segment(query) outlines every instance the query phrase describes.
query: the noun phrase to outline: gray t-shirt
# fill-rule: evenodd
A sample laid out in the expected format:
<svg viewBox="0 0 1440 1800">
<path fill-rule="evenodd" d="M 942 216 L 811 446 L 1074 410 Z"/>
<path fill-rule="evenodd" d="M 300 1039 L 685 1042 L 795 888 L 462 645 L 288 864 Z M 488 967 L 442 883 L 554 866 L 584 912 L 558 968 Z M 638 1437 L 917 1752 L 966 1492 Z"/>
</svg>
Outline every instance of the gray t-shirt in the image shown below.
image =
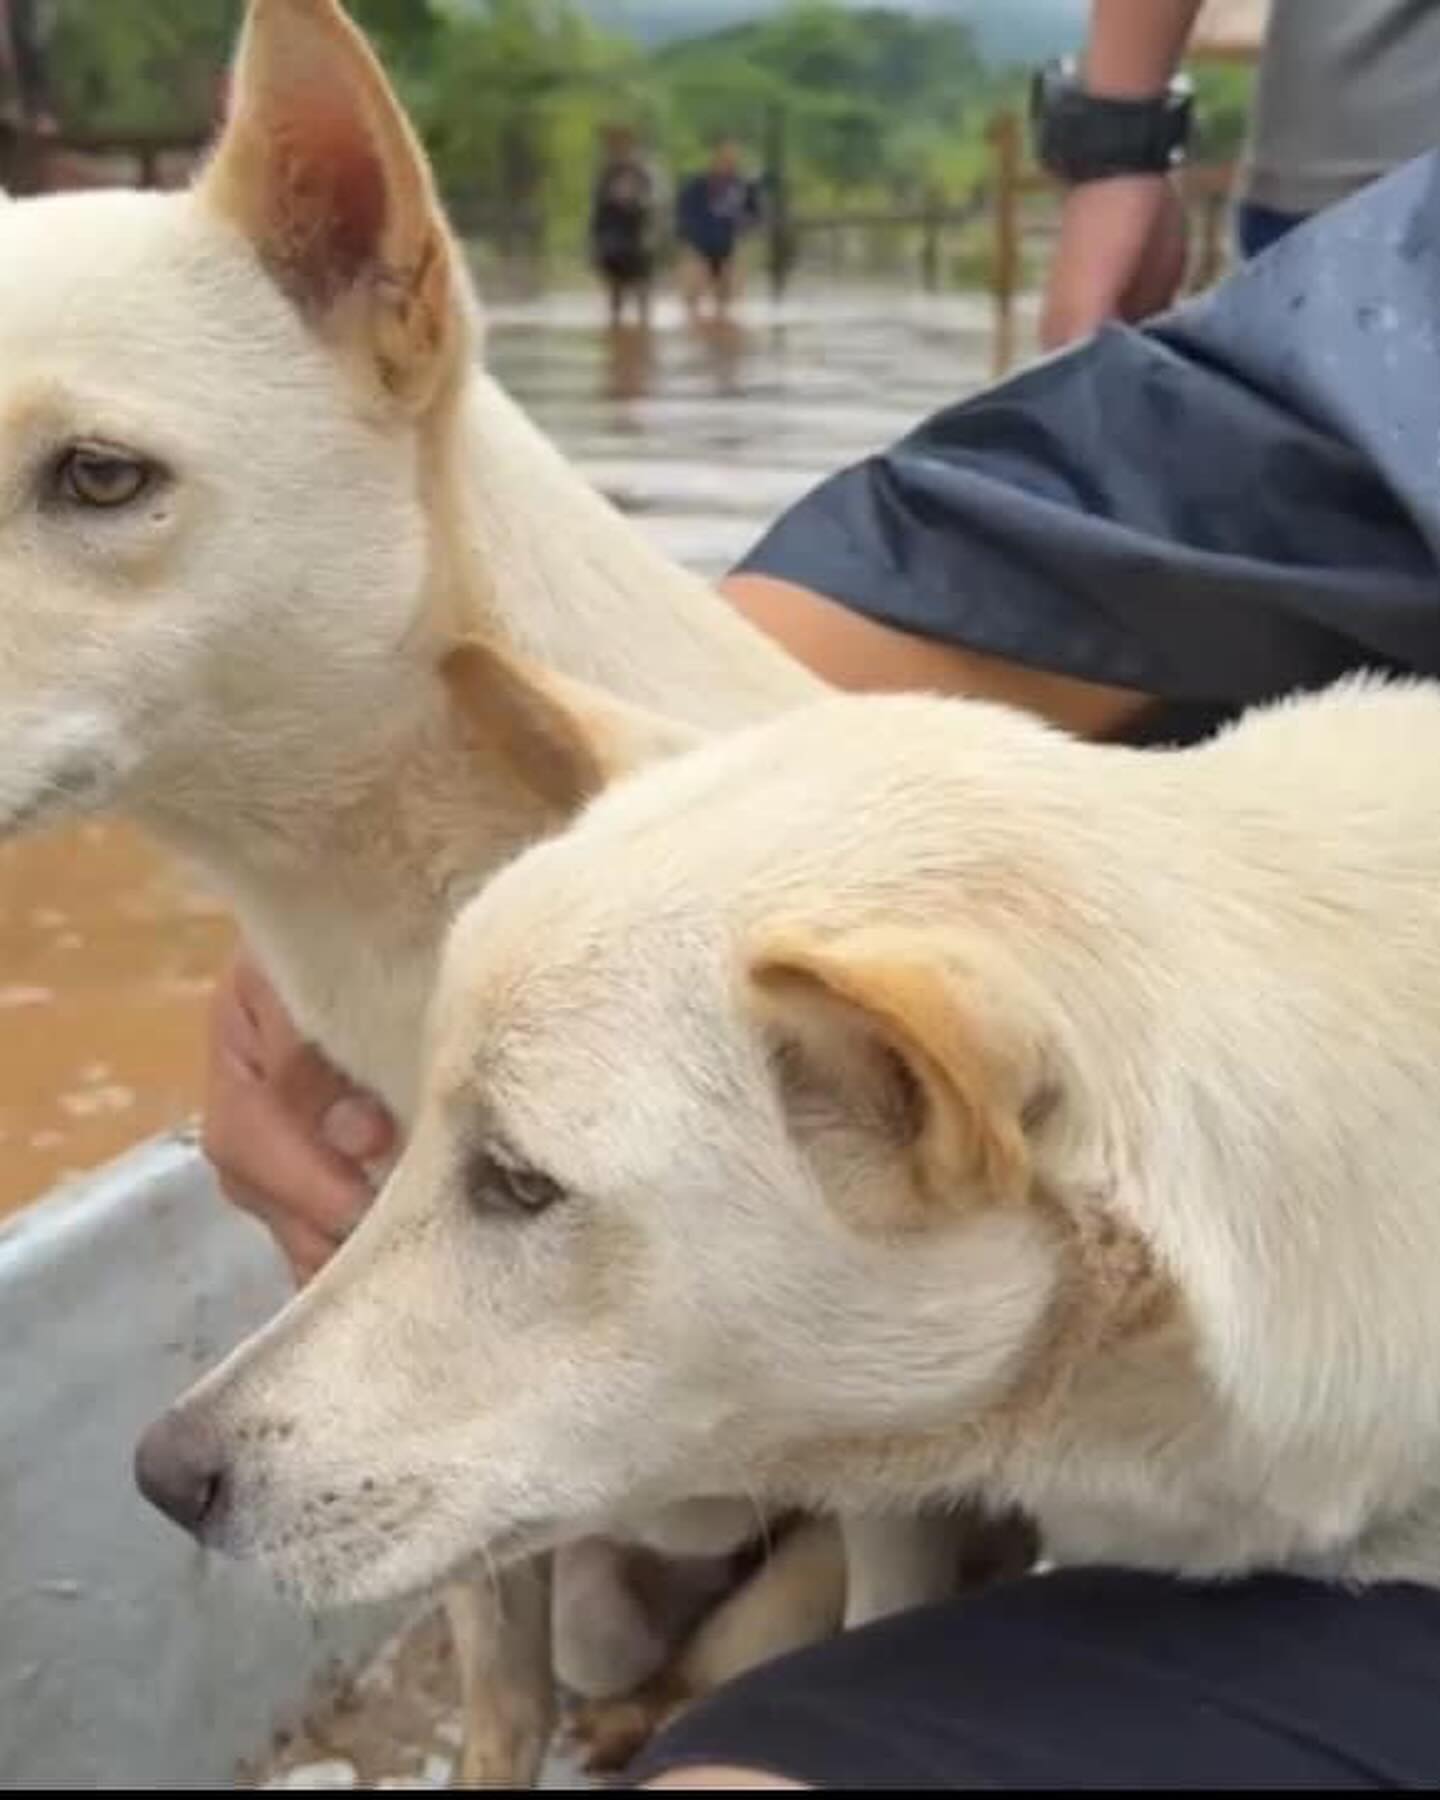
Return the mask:
<svg viewBox="0 0 1440 1800">
<path fill-rule="evenodd" d="M 1307 214 L 1342 198 L 1397 165 L 1440 144 L 1440 0 L 1273 0 L 1250 140 L 1239 183 L 1242 198 L 1284 212 Z"/>
</svg>

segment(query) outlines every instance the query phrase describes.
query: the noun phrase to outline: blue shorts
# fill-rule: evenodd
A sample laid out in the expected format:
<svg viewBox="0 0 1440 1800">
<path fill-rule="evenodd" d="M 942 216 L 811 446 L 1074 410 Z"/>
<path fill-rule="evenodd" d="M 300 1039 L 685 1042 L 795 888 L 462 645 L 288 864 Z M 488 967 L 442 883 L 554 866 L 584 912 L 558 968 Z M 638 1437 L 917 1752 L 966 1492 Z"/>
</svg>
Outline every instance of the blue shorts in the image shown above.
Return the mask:
<svg viewBox="0 0 1440 1800">
<path fill-rule="evenodd" d="M 1280 211 L 1251 202 L 1240 202 L 1235 209 L 1235 237 L 1241 256 L 1248 259 L 1261 254 L 1305 221 L 1306 215 Z"/>
</svg>

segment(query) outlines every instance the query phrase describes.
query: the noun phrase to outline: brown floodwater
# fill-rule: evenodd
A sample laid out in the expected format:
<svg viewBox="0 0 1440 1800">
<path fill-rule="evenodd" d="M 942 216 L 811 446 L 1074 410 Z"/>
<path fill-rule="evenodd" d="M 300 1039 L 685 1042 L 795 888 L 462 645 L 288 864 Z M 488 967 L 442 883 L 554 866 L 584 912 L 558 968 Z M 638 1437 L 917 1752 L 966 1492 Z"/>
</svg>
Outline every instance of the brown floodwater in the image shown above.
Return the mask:
<svg viewBox="0 0 1440 1800">
<path fill-rule="evenodd" d="M 990 357 L 990 311 L 978 297 L 934 300 L 886 291 L 807 295 L 801 290 L 777 312 L 757 299 L 742 324 L 724 332 L 695 333 L 664 307 L 649 339 L 601 331 L 590 295 L 562 296 L 493 313 L 487 353 L 498 374 L 586 472 L 668 551 L 707 574 L 719 574 L 779 512 L 824 474 L 884 444 L 925 413 L 975 387 Z M 88 1170 L 143 1137 L 184 1123 L 201 1104 L 205 1010 L 214 976 L 234 938 L 227 916 L 178 867 L 121 824 L 89 821 L 42 839 L 0 846 L 0 1214 L 16 1209 L 68 1175 Z"/>
</svg>

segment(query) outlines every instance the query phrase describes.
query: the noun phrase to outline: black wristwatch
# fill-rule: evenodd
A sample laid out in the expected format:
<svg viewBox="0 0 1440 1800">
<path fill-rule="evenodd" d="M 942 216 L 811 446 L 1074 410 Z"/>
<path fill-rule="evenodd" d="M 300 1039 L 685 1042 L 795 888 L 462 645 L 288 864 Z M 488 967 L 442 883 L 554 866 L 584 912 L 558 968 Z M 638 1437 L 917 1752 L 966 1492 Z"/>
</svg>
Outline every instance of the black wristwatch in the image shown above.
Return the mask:
<svg viewBox="0 0 1440 1800">
<path fill-rule="evenodd" d="M 1046 172 L 1072 185 L 1122 175 L 1165 173 L 1182 164 L 1188 144 L 1193 112 L 1193 89 L 1186 77 L 1177 77 L 1162 95 L 1145 99 L 1122 99 L 1088 94 L 1073 59 L 1046 64 L 1034 77 L 1031 95 L 1031 123 L 1034 158 Z"/>
</svg>

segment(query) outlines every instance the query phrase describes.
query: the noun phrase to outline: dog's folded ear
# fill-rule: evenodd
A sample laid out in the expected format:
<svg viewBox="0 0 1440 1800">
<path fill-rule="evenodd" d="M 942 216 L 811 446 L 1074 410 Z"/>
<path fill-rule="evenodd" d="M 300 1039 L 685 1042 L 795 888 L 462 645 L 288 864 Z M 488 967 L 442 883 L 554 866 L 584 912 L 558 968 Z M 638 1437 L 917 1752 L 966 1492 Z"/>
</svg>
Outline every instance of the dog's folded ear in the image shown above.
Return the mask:
<svg viewBox="0 0 1440 1800">
<path fill-rule="evenodd" d="M 696 746 L 703 739 L 695 728 L 627 704 L 598 689 L 533 665 L 517 654 L 485 641 L 470 640 L 451 648 L 441 667 L 476 754 L 504 770 L 539 802 L 547 814 L 565 820 L 614 781 L 646 765 Z"/>
<path fill-rule="evenodd" d="M 762 1027 L 800 1072 L 802 1088 L 823 1090 L 851 1121 L 864 1121 L 906 1156 L 922 1216 L 940 1217 L 974 1201 L 1015 1202 L 1029 1194 L 1033 1170 L 1030 1137 L 1061 1099 L 1054 1045 L 1047 1038 L 1044 1009 L 1021 974 L 990 953 L 970 957 L 951 937 L 903 927 L 876 926 L 826 937 L 805 926 L 781 925 L 758 934 L 749 947 L 748 974 Z"/>
<path fill-rule="evenodd" d="M 273 278 L 381 396 L 410 412 L 423 412 L 464 365 L 469 338 L 464 290 L 456 255 L 424 155 L 375 57 L 336 0 L 251 0 L 231 85 L 228 122 L 198 189 L 201 199 L 244 231 Z"/>
</svg>

